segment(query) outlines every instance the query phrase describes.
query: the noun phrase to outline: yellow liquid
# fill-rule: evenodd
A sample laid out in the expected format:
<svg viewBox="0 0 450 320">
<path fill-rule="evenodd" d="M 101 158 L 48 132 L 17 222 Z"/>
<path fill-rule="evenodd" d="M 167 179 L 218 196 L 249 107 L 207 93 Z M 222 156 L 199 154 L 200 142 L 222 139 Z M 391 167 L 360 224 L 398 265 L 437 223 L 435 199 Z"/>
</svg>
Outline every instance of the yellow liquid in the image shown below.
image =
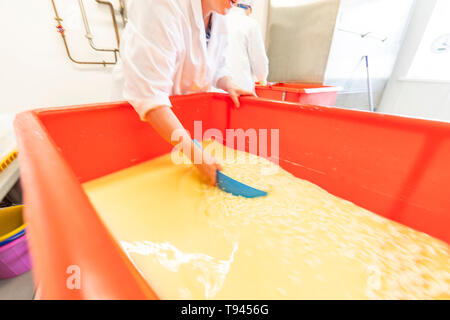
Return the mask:
<svg viewBox="0 0 450 320">
<path fill-rule="evenodd" d="M 267 160 L 242 152 L 231 151 L 216 143 L 211 143 L 206 148 L 224 163 L 224 172 L 232 177 L 269 193 L 267 197 L 252 199 L 236 197 L 205 184 L 197 170 L 190 164 L 173 164 L 170 154 L 84 184 L 84 188 L 101 218 L 143 276 L 162 299 L 421 299 L 450 298 L 450 248 L 446 243 L 381 217 L 328 193 L 314 184 L 297 178 Z"/>
</svg>

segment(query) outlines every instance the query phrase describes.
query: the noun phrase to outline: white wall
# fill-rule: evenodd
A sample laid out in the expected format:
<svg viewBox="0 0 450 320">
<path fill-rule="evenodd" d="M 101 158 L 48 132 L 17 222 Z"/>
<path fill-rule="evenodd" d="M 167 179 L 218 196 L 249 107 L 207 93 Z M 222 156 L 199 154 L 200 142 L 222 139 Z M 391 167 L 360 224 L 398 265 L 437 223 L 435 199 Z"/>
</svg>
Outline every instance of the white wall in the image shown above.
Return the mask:
<svg viewBox="0 0 450 320">
<path fill-rule="evenodd" d="M 390 77 L 406 31 L 410 17 L 414 0 L 341 0 L 340 11 L 337 20 L 325 76 L 325 84 L 339 86 L 345 89 L 338 94 L 337 106 L 368 109 L 369 102 L 367 90 L 367 71 L 364 56 L 368 54 L 371 79 L 375 106 L 379 105 L 386 83 Z M 363 38 L 361 34 L 373 33 Z"/>
<path fill-rule="evenodd" d="M 111 73 L 113 67 L 93 66 L 83 66 L 75 64 L 68 59 L 60 34 L 56 32 L 56 23 L 52 5 L 50 0 L 0 0 L 0 28 L 1 32 L 0 45 L 0 113 L 18 112 L 39 107 L 61 106 L 110 101 L 110 97 L 112 85 Z M 93 51 L 88 45 L 77 0 L 54 0 L 66 30 L 67 38 L 73 56 L 80 60 L 103 60 L 112 58 L 111 54 L 103 54 Z M 112 47 L 116 46 L 112 22 L 108 7 L 98 4 L 93 0 L 84 0 L 84 2 L 96 44 L 100 47 Z M 261 25 L 261 29 L 265 35 L 267 11 L 269 0 L 254 0 L 254 17 Z M 121 20 L 119 15 L 118 20 L 121 28 Z M 112 2 L 118 4 L 116 0 Z"/>
<path fill-rule="evenodd" d="M 0 47 L 0 113 L 9 112 L 19 112 L 30 108 L 69 105 L 108 101 L 110 96 L 111 84 L 111 67 L 95 66 L 79 66 L 69 61 L 60 34 L 56 32 L 53 8 L 50 0 L 0 0 L 0 26 L 1 30 Z M 78 5 L 78 1 L 55 0 L 60 16 L 64 19 L 63 24 L 67 31 L 67 38 L 74 57 L 83 60 L 111 59 L 110 54 L 104 55 L 94 52 L 88 45 L 87 41 L 84 37 L 84 30 Z M 97 46 L 115 47 L 115 40 L 113 28 L 108 8 L 97 4 L 92 0 L 84 0 L 91 24 L 91 28 L 96 40 Z"/>
<path fill-rule="evenodd" d="M 438 0 L 434 9 L 431 17 L 422 38 L 419 46 L 407 75 L 407 79 L 413 79 L 446 81 L 450 82 L 450 1 L 446 0 Z"/>
<path fill-rule="evenodd" d="M 436 3 L 436 0 L 417 0 L 415 8 L 406 37 L 398 57 L 396 65 L 392 76 L 386 88 L 379 110 L 380 112 L 427 118 L 450 121 L 450 82 L 439 82 L 407 80 L 405 78 L 419 46 Z M 450 55 L 447 63 L 450 63 Z"/>
</svg>

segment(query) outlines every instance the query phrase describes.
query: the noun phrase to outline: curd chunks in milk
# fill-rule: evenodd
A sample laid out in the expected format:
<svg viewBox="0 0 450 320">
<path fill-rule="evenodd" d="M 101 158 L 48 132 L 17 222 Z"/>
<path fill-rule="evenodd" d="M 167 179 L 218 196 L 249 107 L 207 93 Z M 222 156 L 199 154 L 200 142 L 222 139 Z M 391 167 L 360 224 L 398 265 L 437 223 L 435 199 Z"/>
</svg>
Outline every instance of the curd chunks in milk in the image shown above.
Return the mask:
<svg viewBox="0 0 450 320">
<path fill-rule="evenodd" d="M 233 151 L 215 142 L 204 146 L 222 162 L 225 173 L 242 182 L 268 192 L 266 197 L 251 199 L 237 197 L 205 184 L 196 168 L 190 164 L 175 164 L 169 154 L 84 184 L 84 188 L 101 218 L 149 284 L 162 299 L 427 299 L 450 299 L 450 250 L 447 244 L 422 233 L 386 219 L 330 194 L 312 183 L 297 178 L 267 160 L 247 153 Z"/>
</svg>

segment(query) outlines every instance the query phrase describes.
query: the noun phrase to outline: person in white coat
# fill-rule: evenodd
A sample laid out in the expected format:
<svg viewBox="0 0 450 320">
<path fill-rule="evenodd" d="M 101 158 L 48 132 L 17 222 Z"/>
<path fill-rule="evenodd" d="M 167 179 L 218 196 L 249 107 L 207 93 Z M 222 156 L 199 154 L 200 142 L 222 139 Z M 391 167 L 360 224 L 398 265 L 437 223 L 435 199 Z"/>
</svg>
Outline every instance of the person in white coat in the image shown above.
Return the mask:
<svg viewBox="0 0 450 320">
<path fill-rule="evenodd" d="M 128 23 L 123 33 L 120 48 L 121 59 L 114 71 L 114 90 L 113 97 L 117 100 L 128 100 L 143 120 L 150 123 L 161 136 L 171 144 L 181 146 L 184 153 L 191 159 L 202 159 L 201 163 L 194 163 L 212 184 L 216 184 L 216 171 L 221 169 L 221 165 L 213 158 L 195 147 L 189 135 L 172 111 L 169 96 L 174 95 L 181 95 L 208 91 L 213 86 L 228 92 L 235 105 L 239 108 L 239 96 L 253 94 L 240 88 L 231 81 L 226 62 L 227 30 L 224 16 L 238 0 L 130 0 L 128 11 Z"/>
<path fill-rule="evenodd" d="M 255 82 L 259 82 L 266 83 L 269 70 L 268 68 L 269 62 L 266 53 L 264 43 L 259 24 L 256 20 L 250 17 L 252 10 L 253 1 L 249 0 L 243 0 L 238 3 L 236 7 L 232 8 L 226 17 L 229 43 L 227 52 L 228 64 L 230 68 L 231 76 L 232 81 L 242 88 L 248 91 L 255 91 Z"/>
</svg>

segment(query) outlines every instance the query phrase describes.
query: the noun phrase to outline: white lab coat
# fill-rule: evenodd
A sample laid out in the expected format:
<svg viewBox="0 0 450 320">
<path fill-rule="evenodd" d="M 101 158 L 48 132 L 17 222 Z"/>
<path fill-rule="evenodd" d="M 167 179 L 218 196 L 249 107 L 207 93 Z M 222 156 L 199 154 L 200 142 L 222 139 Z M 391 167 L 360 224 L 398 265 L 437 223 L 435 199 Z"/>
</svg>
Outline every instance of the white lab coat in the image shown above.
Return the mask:
<svg viewBox="0 0 450 320">
<path fill-rule="evenodd" d="M 266 81 L 269 72 L 268 67 L 269 62 L 267 57 L 263 40 L 259 25 L 255 19 L 248 17 L 243 9 L 235 7 L 227 14 L 226 18 L 228 30 L 228 40 L 227 61 L 230 69 L 232 81 L 241 88 L 250 91 L 254 91 L 255 87 L 255 81 Z"/>
<path fill-rule="evenodd" d="M 129 4 L 128 23 L 122 35 L 120 51 L 121 59 L 114 71 L 114 88 L 113 96 L 114 100 L 128 100 L 133 106 L 143 120 L 147 112 L 153 108 L 163 105 L 172 106 L 168 96 L 204 92 L 208 91 L 212 86 L 216 86 L 217 81 L 224 76 L 230 76 L 226 63 L 227 30 L 224 16 L 216 13 L 212 15 L 212 28 L 208 48 L 206 44 L 206 36 L 201 4 L 201 0 L 132 0 Z"/>
</svg>

